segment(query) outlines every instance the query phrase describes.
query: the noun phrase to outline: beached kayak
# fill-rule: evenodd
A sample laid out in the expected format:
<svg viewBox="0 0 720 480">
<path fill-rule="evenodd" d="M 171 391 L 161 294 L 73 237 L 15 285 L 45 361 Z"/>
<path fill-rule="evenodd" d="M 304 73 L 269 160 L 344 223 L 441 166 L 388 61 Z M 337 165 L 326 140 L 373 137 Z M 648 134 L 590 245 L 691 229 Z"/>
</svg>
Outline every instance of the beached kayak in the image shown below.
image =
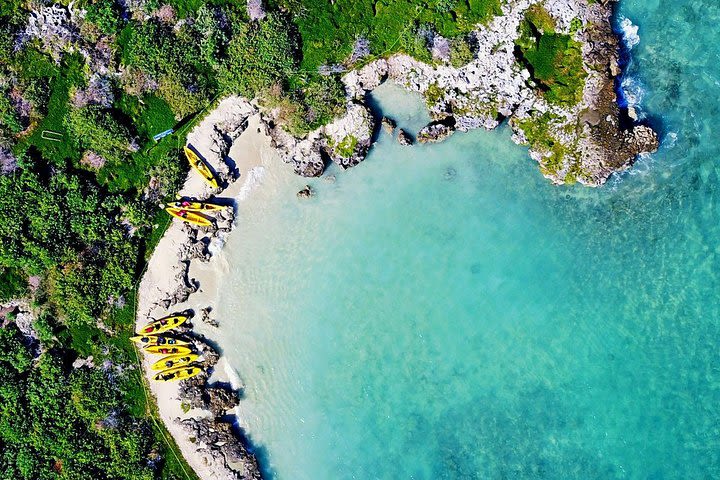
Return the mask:
<svg viewBox="0 0 720 480">
<path fill-rule="evenodd" d="M 171 337 L 162 336 L 154 335 L 138 335 L 130 338 L 134 342 L 144 345 L 159 345 L 163 346 L 184 345 L 189 345 L 190 342 Z"/>
<path fill-rule="evenodd" d="M 208 184 L 214 188 L 219 188 L 218 180 L 208 164 L 187 144 L 184 148 L 185 154 L 192 168 L 196 171 L 205 179 Z"/>
<path fill-rule="evenodd" d="M 227 206 L 205 202 L 182 200 L 178 200 L 169 207 L 173 208 L 182 209 L 189 211 L 200 212 L 207 212 L 223 210 Z"/>
<path fill-rule="evenodd" d="M 138 333 L 142 335 L 157 334 L 176 328 L 186 322 L 190 317 L 183 315 L 176 315 L 162 318 L 149 323 L 142 328 Z"/>
<path fill-rule="evenodd" d="M 151 354 L 160 355 L 186 355 L 191 353 L 193 351 L 187 346 L 179 346 L 181 345 L 173 346 L 155 345 L 151 345 L 146 347 L 143 351 Z"/>
<path fill-rule="evenodd" d="M 186 222 L 201 226 L 212 226 L 212 221 L 208 218 L 198 212 L 190 211 L 186 209 L 169 207 L 165 209 L 168 213 L 174 217 Z"/>
<path fill-rule="evenodd" d="M 159 373 L 154 376 L 154 380 L 159 381 L 176 381 L 185 379 L 190 378 L 202 372 L 201 368 L 197 366 L 189 365 L 191 366 L 182 366 L 173 368 L 163 371 Z"/>
<path fill-rule="evenodd" d="M 184 355 L 174 355 L 165 357 L 154 363 L 151 367 L 152 370 L 164 370 L 174 368 L 179 366 L 186 365 L 191 363 L 199 358 L 199 354 L 186 354 Z"/>
</svg>

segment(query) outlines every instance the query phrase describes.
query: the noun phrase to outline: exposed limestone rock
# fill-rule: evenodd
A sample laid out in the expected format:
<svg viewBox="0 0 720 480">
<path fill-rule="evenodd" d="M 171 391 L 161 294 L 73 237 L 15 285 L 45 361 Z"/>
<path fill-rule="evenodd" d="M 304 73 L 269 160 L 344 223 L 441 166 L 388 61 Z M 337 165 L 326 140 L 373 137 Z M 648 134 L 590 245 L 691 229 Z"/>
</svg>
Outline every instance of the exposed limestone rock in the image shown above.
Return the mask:
<svg viewBox="0 0 720 480">
<path fill-rule="evenodd" d="M 188 279 L 189 261 L 184 260 L 180 262 L 180 266 L 177 270 L 176 276 L 178 280 L 176 289 L 168 299 L 164 300 L 164 308 L 169 308 L 170 306 L 185 302 L 191 294 L 196 292 L 200 285 L 193 279 Z"/>
<path fill-rule="evenodd" d="M 258 480 L 262 478 L 256 458 L 240 443 L 236 441 L 236 435 L 231 425 L 227 423 L 208 418 L 192 418 L 180 421 L 189 436 L 196 439 L 200 452 L 208 455 L 214 459 L 214 463 L 224 465 L 228 473 L 214 472 L 220 474 L 219 478 Z"/>
<path fill-rule="evenodd" d="M 413 141 L 409 134 L 402 129 L 399 129 L 398 138 L 397 138 L 400 145 L 407 146 L 411 146 L 413 145 Z"/>
<path fill-rule="evenodd" d="M 261 0 L 247 0 L 247 11 L 249 18 L 253 21 L 261 20 L 265 18 L 266 13 Z"/>
<path fill-rule="evenodd" d="M 49 6 L 45 6 L 31 12 L 28 19 L 24 35 L 30 38 L 38 38 L 42 43 L 43 49 L 46 51 L 58 62 L 63 53 L 73 51 L 78 38 L 78 30 L 73 20 L 73 10 L 69 7 L 67 8 L 61 5 L 56 4 Z"/>
<path fill-rule="evenodd" d="M 343 81 L 349 98 L 360 99 L 364 98 L 366 93 L 378 87 L 384 81 L 387 76 L 388 70 L 387 62 L 382 59 L 369 63 L 369 64 L 358 70 L 352 71 L 343 76 Z"/>
<path fill-rule="evenodd" d="M 289 157 L 291 162 L 294 166 L 295 172 L 300 175 L 306 177 L 316 177 L 321 176 L 325 168 L 325 161 L 323 160 L 322 153 L 324 146 L 324 139 L 318 136 L 314 138 L 309 138 L 298 143 L 297 147 L 294 149 Z"/>
<path fill-rule="evenodd" d="M 206 408 L 215 416 L 218 417 L 225 415 L 230 410 L 236 407 L 239 403 L 239 397 L 238 393 L 224 388 L 213 387 L 205 389 Z"/>
<path fill-rule="evenodd" d="M 214 327 L 218 327 L 219 323 L 216 318 L 211 318 L 212 307 L 210 306 L 201 309 L 200 318 L 201 322 Z"/>
</svg>

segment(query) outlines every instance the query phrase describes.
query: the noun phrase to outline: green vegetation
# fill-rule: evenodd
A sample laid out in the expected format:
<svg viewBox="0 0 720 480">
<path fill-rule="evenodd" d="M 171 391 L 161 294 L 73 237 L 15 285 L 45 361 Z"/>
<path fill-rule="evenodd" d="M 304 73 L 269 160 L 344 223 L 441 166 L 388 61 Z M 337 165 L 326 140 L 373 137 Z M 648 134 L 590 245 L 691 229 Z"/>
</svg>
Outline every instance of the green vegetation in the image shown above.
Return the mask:
<svg viewBox="0 0 720 480">
<path fill-rule="evenodd" d="M 425 96 L 426 102 L 429 108 L 433 107 L 434 105 L 444 97 L 445 91 L 435 83 L 434 83 L 429 85 L 429 86 L 425 92 Z"/>
<path fill-rule="evenodd" d="M 66 118 L 66 127 L 71 140 L 75 143 L 79 150 L 88 150 L 93 151 L 109 161 L 117 163 L 121 162 L 129 152 L 130 136 L 127 128 L 118 122 L 112 112 L 96 105 L 90 105 L 80 108 L 72 108 Z"/>
<path fill-rule="evenodd" d="M 542 116 L 524 121 L 520 125 L 531 147 L 539 151 L 551 153 L 550 155 L 544 158 L 541 164 L 541 170 L 545 173 L 555 174 L 562 166 L 563 159 L 566 153 L 566 149 L 561 143 L 557 142 L 550 132 L 551 124 L 558 118 L 549 113 L 542 114 Z"/>
<path fill-rule="evenodd" d="M 521 35 L 517 42 L 518 51 L 529 69 L 533 79 L 536 83 L 545 93 L 545 98 L 551 103 L 573 105 L 578 103 L 582 98 L 582 92 L 587 74 L 583 67 L 581 44 L 573 39 L 571 35 L 556 33 L 554 21 L 543 7 L 537 5 L 529 9 L 521 26 Z"/>
<path fill-rule="evenodd" d="M 355 136 L 349 135 L 342 139 L 338 144 L 333 146 L 334 151 L 339 155 L 343 157 L 348 158 L 352 155 L 358 142 L 358 140 Z"/>
<path fill-rule="evenodd" d="M 293 34 L 291 25 L 283 16 L 271 14 L 261 23 L 241 24 L 236 34 L 230 42 L 228 48 L 228 60 L 222 72 L 221 81 L 226 88 L 248 97 L 253 97 L 259 93 L 271 88 L 274 84 L 281 84 L 294 73 L 297 47 L 297 37 Z"/>
<path fill-rule="evenodd" d="M 523 121 L 519 125 L 526 137 L 531 148 L 545 154 L 540 166 L 542 173 L 548 175 L 555 175 L 569 162 L 570 166 L 564 178 L 565 184 L 572 184 L 576 182 L 578 177 L 582 177 L 584 173 L 573 147 L 562 144 L 556 140 L 551 131 L 552 124 L 561 120 L 551 113 L 544 113 L 543 115 Z"/>
<path fill-rule="evenodd" d="M 469 43 L 463 38 L 456 38 L 451 41 L 450 48 L 450 64 L 457 68 L 462 67 L 474 59 L 474 53 L 470 47 Z"/>
<path fill-rule="evenodd" d="M 27 283 L 23 275 L 14 268 L 0 268 L 0 301 L 6 301 L 15 298 L 23 297 L 27 290 Z"/>
<path fill-rule="evenodd" d="M 352 53 L 357 38 L 366 38 L 369 42 L 372 55 L 381 56 L 401 51 L 414 55 L 418 50 L 416 43 L 418 29 L 433 30 L 446 37 L 451 38 L 467 33 L 477 24 L 485 22 L 501 12 L 499 0 L 338 0 L 331 2 L 325 0 L 275 0 L 272 4 L 293 13 L 293 18 L 302 36 L 303 57 L 301 66 L 304 71 L 316 72 L 319 66 L 345 63 Z"/>
</svg>

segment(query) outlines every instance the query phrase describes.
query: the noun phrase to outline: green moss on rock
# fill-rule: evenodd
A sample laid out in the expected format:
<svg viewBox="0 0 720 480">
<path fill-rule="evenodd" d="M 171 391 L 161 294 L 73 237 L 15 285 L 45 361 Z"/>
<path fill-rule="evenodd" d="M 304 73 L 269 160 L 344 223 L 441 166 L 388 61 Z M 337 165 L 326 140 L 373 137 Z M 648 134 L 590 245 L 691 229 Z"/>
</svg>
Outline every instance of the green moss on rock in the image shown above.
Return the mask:
<svg viewBox="0 0 720 480">
<path fill-rule="evenodd" d="M 355 136 L 349 135 L 344 137 L 341 141 L 332 147 L 336 154 L 342 157 L 347 158 L 352 156 L 358 143 L 358 140 Z"/>
<path fill-rule="evenodd" d="M 582 93 L 587 73 L 583 68 L 582 45 L 569 34 L 556 33 L 554 20 L 543 7 L 537 5 L 527 11 L 525 18 L 520 27 L 520 35 L 516 43 L 518 53 L 530 72 L 533 80 L 544 93 L 546 100 L 553 104 L 575 105 L 582 99 Z"/>
</svg>

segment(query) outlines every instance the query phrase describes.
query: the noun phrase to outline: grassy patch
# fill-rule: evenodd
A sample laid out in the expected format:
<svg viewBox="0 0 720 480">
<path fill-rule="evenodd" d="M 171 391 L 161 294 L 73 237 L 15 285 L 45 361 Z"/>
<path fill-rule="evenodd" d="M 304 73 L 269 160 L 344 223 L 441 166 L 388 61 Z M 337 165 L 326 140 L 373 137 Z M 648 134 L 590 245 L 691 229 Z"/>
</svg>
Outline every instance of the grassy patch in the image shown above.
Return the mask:
<svg viewBox="0 0 720 480">
<path fill-rule="evenodd" d="M 132 122 L 138 134 L 142 140 L 148 141 L 152 140 L 153 136 L 166 130 L 174 127 L 176 123 L 175 116 L 172 110 L 165 100 L 152 94 L 147 95 L 141 99 L 124 93 L 122 93 L 116 102 L 116 107 L 120 109 Z"/>
<path fill-rule="evenodd" d="M 322 65 L 343 63 L 351 54 L 355 40 L 359 37 L 367 38 L 370 42 L 372 56 L 382 56 L 401 51 L 414 55 L 418 50 L 415 36 L 411 33 L 420 26 L 430 27 L 445 37 L 454 37 L 469 32 L 477 24 L 486 22 L 494 16 L 500 14 L 500 0 L 461 0 L 454 2 L 439 0 L 338 0 L 333 3 L 326 0 L 276 0 L 273 4 L 284 7 L 293 13 L 293 18 L 299 29 L 302 37 L 302 69 L 314 72 Z"/>
<path fill-rule="evenodd" d="M 583 67 L 581 44 L 568 35 L 554 32 L 554 21 L 542 7 L 536 5 L 527 12 L 521 27 L 521 35 L 516 43 L 518 52 L 528 68 L 534 81 L 545 93 L 545 97 L 550 103 L 573 105 L 577 104 L 582 98 L 582 92 L 587 74 Z"/>
<path fill-rule="evenodd" d="M 146 240 L 146 261 L 150 256 L 163 236 L 165 232 L 172 222 L 172 217 L 164 210 L 159 210 L 153 220 L 153 228 Z"/>
<path fill-rule="evenodd" d="M 525 21 L 531 24 L 541 33 L 551 33 L 555 32 L 556 22 L 546 9 L 541 4 L 534 4 L 526 12 Z"/>
<path fill-rule="evenodd" d="M 335 152 L 339 155 L 345 158 L 351 157 L 354 152 L 358 142 L 358 139 L 354 136 L 348 135 L 340 142 L 334 147 Z"/>
<path fill-rule="evenodd" d="M 74 86 L 80 85 L 84 82 L 83 71 L 83 61 L 79 55 L 66 56 L 59 70 L 47 65 L 43 55 L 28 55 L 32 59 L 32 65 L 38 65 L 38 77 L 47 75 L 51 78 L 50 85 L 51 93 L 50 95 L 47 114 L 43 119 L 34 129 L 31 135 L 18 142 L 15 151 L 22 152 L 34 147 L 46 158 L 57 164 L 62 164 L 66 160 L 76 161 L 80 159 L 81 153 L 75 146 L 75 142 L 71 141 L 65 123 L 65 119 L 69 112 L 69 91 Z M 43 137 L 43 131 L 58 132 L 60 141 L 49 140 Z"/>
</svg>

